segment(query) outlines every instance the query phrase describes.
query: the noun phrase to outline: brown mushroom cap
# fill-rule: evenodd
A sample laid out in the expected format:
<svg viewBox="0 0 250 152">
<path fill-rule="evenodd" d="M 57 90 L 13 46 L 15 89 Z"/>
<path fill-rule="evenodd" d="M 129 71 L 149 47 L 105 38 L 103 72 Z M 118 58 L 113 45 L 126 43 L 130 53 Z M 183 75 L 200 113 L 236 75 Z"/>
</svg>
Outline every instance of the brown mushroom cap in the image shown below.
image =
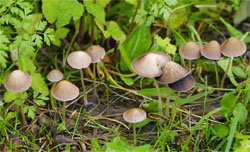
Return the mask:
<svg viewBox="0 0 250 152">
<path fill-rule="evenodd" d="M 93 45 L 91 46 L 86 49 L 86 54 L 87 52 L 90 56 L 92 60 L 91 64 L 92 63 L 96 63 L 100 61 L 100 60 L 104 58 L 105 54 L 105 52 L 104 48 L 99 46 L 100 45 Z"/>
<path fill-rule="evenodd" d="M 152 77 L 156 77 L 161 75 L 162 74 L 162 70 L 161 69 L 164 64 L 169 61 L 171 61 L 171 57 L 165 53 L 161 52 L 147 52 L 138 57 L 133 60 L 132 64 L 132 68 L 138 75 L 149 78 Z"/>
<path fill-rule="evenodd" d="M 78 69 L 86 68 L 90 65 L 91 61 L 91 59 L 90 55 L 83 51 L 76 51 L 71 53 L 70 53 L 67 58 L 67 61 L 69 65 L 73 68 Z"/>
<path fill-rule="evenodd" d="M 6 78 L 4 82 L 4 84 L 5 88 L 9 91 L 18 93 L 23 92 L 29 89 L 31 85 L 32 79 L 30 75 L 26 72 L 24 72 L 20 70 L 15 70 L 11 72 Z"/>
<path fill-rule="evenodd" d="M 221 58 L 222 57 L 220 44 L 217 41 L 213 40 L 211 41 L 207 44 L 205 45 L 201 48 L 201 52 L 202 56 L 203 56 L 208 59 L 213 60 L 217 60 Z"/>
<path fill-rule="evenodd" d="M 63 79 L 63 75 L 59 70 L 55 69 L 53 70 L 52 70 L 48 73 L 47 78 L 49 81 L 53 82 L 57 82 Z"/>
<path fill-rule="evenodd" d="M 63 101 L 69 101 L 75 99 L 79 94 L 79 90 L 77 86 L 76 86 L 70 82 L 66 80 L 63 80 L 61 81 L 54 86 L 51 91 L 53 97 L 58 100 Z"/>
<path fill-rule="evenodd" d="M 142 121 L 146 119 L 146 112 L 138 108 L 134 108 L 130 109 L 124 112 L 123 114 L 123 118 L 126 122 L 133 123 L 137 123 Z"/>
<path fill-rule="evenodd" d="M 195 83 L 193 76 L 190 74 L 180 80 L 173 83 L 169 84 L 169 87 L 173 90 L 177 92 L 186 92 L 193 88 Z"/>
<path fill-rule="evenodd" d="M 240 40 L 234 37 L 230 37 L 230 38 L 222 43 L 221 47 L 222 53 L 224 56 L 231 57 L 235 57 L 243 55 L 246 51 L 246 44 Z"/>
<path fill-rule="evenodd" d="M 200 55 L 201 45 L 199 45 L 193 42 L 187 42 L 182 48 L 181 46 L 180 52 L 182 56 L 184 59 L 193 60 L 200 58 L 201 54 Z"/>
<path fill-rule="evenodd" d="M 182 66 L 177 63 L 176 63 L 172 61 L 168 61 L 170 62 L 165 62 L 167 63 L 163 66 L 162 71 L 162 75 L 156 78 L 155 78 L 157 82 L 161 83 L 162 84 L 166 84 L 173 83 L 183 78 L 189 74 L 190 72 L 190 70 L 182 67 Z"/>
</svg>

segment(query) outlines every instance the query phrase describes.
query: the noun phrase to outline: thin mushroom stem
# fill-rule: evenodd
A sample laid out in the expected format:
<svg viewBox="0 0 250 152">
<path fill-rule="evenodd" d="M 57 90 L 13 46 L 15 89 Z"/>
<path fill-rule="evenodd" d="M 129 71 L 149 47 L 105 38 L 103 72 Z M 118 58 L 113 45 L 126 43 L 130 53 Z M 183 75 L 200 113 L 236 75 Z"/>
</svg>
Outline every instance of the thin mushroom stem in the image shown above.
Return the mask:
<svg viewBox="0 0 250 152">
<path fill-rule="evenodd" d="M 133 136 L 134 140 L 134 145 L 136 146 L 137 145 L 136 132 L 136 127 L 134 122 L 133 125 L 133 134 L 134 138 Z"/>
<path fill-rule="evenodd" d="M 20 107 L 21 116 L 23 121 L 24 125 L 27 125 L 26 117 L 25 116 L 23 108 L 23 102 L 22 93 L 19 93 Z"/>
<path fill-rule="evenodd" d="M 63 122 L 65 125 L 66 115 L 66 107 L 65 109 L 66 105 L 66 103 L 67 102 L 63 101 L 63 109 L 62 113 L 63 117 Z"/>
<path fill-rule="evenodd" d="M 217 62 L 215 60 L 214 66 L 216 78 L 216 85 L 218 89 L 219 87 L 219 79 L 217 67 Z"/>
<path fill-rule="evenodd" d="M 85 86 L 83 76 L 83 69 L 80 69 L 81 82 L 83 90 L 84 100 L 84 105 L 86 106 L 88 102 L 87 99 L 87 95 Z"/>
<path fill-rule="evenodd" d="M 171 89 L 169 88 L 167 96 L 167 98 L 165 106 L 165 114 L 167 118 L 169 118 L 170 104 L 170 103 Z"/>
<path fill-rule="evenodd" d="M 224 88 L 224 82 L 227 74 L 232 63 L 233 59 L 233 57 L 230 57 L 229 60 L 226 70 L 222 78 L 221 83 L 221 88 Z"/>
<path fill-rule="evenodd" d="M 172 114 L 172 122 L 174 120 L 176 115 L 176 111 L 177 105 L 179 100 L 180 92 L 178 92 L 178 95 L 177 95 L 175 100 L 174 103 Z"/>
<path fill-rule="evenodd" d="M 99 102 L 98 92 L 97 94 L 96 85 L 96 64 L 98 63 L 94 63 L 93 66 L 93 75 L 94 79 L 93 77 L 94 81 L 94 87 L 93 85 L 94 89 L 92 90 L 94 90 L 94 94 L 97 98 Z"/>
<path fill-rule="evenodd" d="M 190 60 L 188 61 L 189 65 L 189 68 L 192 69 L 192 61 Z"/>
<path fill-rule="evenodd" d="M 158 84 L 156 80 L 154 79 L 155 84 L 158 96 L 158 112 L 161 116 L 163 114 L 162 107 L 162 103 L 160 89 Z"/>
</svg>

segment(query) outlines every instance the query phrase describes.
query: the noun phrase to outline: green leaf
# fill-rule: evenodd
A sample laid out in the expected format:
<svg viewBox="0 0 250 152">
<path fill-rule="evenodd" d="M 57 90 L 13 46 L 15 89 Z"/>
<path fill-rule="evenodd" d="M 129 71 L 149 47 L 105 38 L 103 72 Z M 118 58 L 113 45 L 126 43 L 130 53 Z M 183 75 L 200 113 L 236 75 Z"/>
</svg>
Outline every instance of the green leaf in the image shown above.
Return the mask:
<svg viewBox="0 0 250 152">
<path fill-rule="evenodd" d="M 20 60 L 23 70 L 22 68 L 23 71 L 32 73 L 36 71 L 36 68 L 32 60 L 26 56 L 22 55 L 20 55 Z"/>
<path fill-rule="evenodd" d="M 182 8 L 180 9 L 179 9 L 172 13 L 172 15 L 169 22 L 169 26 L 174 29 L 175 29 L 179 28 L 182 24 L 186 22 L 188 18 L 188 14 L 186 10 L 186 8 Z"/>
<path fill-rule="evenodd" d="M 97 151 L 101 152 L 102 151 L 97 139 L 95 138 L 91 138 L 91 145 L 94 146 Z"/>
<path fill-rule="evenodd" d="M 120 76 L 121 80 L 123 80 L 127 85 L 132 86 L 134 84 L 134 80 L 131 78 L 124 77 Z"/>
<path fill-rule="evenodd" d="M 8 112 L 6 118 L 5 116 L 5 121 L 7 121 L 7 122 L 16 117 L 15 112 Z"/>
<path fill-rule="evenodd" d="M 233 93 L 228 93 L 224 95 L 221 101 L 221 111 L 227 119 L 228 121 L 229 119 L 229 117 L 232 113 L 236 105 L 235 95 L 234 97 Z"/>
<path fill-rule="evenodd" d="M 234 18 L 233 16 L 233 20 L 234 24 L 238 24 L 240 23 L 249 17 L 250 17 L 250 10 L 249 12 L 250 8 L 250 1 L 248 0 L 242 0 L 240 5 L 240 9 L 236 12 Z"/>
<path fill-rule="evenodd" d="M 61 27 L 65 25 L 69 24 L 71 18 L 73 18 L 75 20 L 79 19 L 81 17 L 84 10 L 83 9 L 83 5 L 76 0 L 61 0 L 59 6 L 58 11 L 57 20 L 56 24 L 57 28 Z"/>
<path fill-rule="evenodd" d="M 97 4 L 103 8 L 104 8 L 109 4 L 111 0 L 96 0 L 96 4 Z"/>
<path fill-rule="evenodd" d="M 238 84 L 234 77 L 234 76 L 232 72 L 232 63 L 230 66 L 227 74 L 230 80 L 234 86 L 238 86 Z M 220 67 L 225 71 L 226 71 L 229 61 L 229 58 L 225 58 L 227 59 L 222 59 L 218 61 L 217 62 Z"/>
<path fill-rule="evenodd" d="M 121 51 L 121 56 L 120 67 L 122 71 L 129 71 L 127 70 L 131 69 L 131 61 L 135 59 L 137 57 L 146 52 L 149 48 L 151 44 L 151 34 L 149 28 L 148 28 L 144 25 L 140 25 L 132 32 L 122 44 L 124 48 L 124 51 Z M 126 60 L 129 60 L 130 64 L 127 63 Z M 126 58 L 127 57 L 129 58 Z"/>
<path fill-rule="evenodd" d="M 123 42 L 126 38 L 126 36 L 122 30 L 120 28 L 118 24 L 114 21 L 110 21 L 106 23 L 106 25 L 108 33 L 112 36 L 112 38 L 118 41 L 119 41 Z"/>
<path fill-rule="evenodd" d="M 124 1 L 135 6 L 137 6 L 137 0 L 126 0 Z"/>
<path fill-rule="evenodd" d="M 35 34 L 33 35 L 32 36 L 32 42 L 33 40 L 35 44 L 38 48 L 42 48 L 41 47 L 43 43 L 42 41 L 43 39 L 40 35 L 36 34 Z"/>
<path fill-rule="evenodd" d="M 103 8 L 96 4 L 87 4 L 85 5 L 88 12 L 89 13 L 93 15 L 97 20 L 99 22 L 103 24 L 105 24 L 105 12 Z"/>
<path fill-rule="evenodd" d="M 47 85 L 44 80 L 41 74 L 39 73 L 31 73 L 32 80 L 32 84 L 31 85 L 32 89 L 40 93 L 43 93 L 48 94 L 49 92 Z"/>
<path fill-rule="evenodd" d="M 140 128 L 144 126 L 153 121 L 152 119 L 148 118 L 146 118 L 146 119 L 140 122 L 136 123 L 135 124 L 136 128 Z M 132 124 L 131 123 L 131 125 L 132 125 Z"/>
<path fill-rule="evenodd" d="M 247 76 L 246 72 L 241 68 L 236 66 L 232 66 L 232 72 L 237 76 L 241 78 L 246 78 Z"/>
<path fill-rule="evenodd" d="M 24 113 L 27 113 L 29 118 L 34 119 L 35 118 L 35 114 L 36 108 L 33 106 L 25 106 L 24 109 Z"/>
<path fill-rule="evenodd" d="M 58 28 L 55 32 L 55 39 L 52 43 L 57 46 L 61 46 L 61 42 L 60 39 L 65 38 L 70 30 L 67 28 Z"/>
<path fill-rule="evenodd" d="M 60 2 L 60 0 L 42 0 L 42 10 L 44 15 L 48 22 L 52 24 L 53 23 L 54 23 L 57 17 L 58 13 L 58 9 Z"/>
<path fill-rule="evenodd" d="M 248 112 L 246 108 L 242 103 L 238 103 L 233 112 L 233 115 L 236 116 L 236 114 L 239 118 L 239 122 L 243 125 L 246 123 L 247 115 L 248 117 Z"/>
<path fill-rule="evenodd" d="M 4 102 L 8 103 L 13 101 L 17 99 L 18 99 L 18 93 L 10 92 L 11 91 L 6 91 L 4 94 Z"/>
<path fill-rule="evenodd" d="M 45 28 L 47 24 L 47 22 L 45 21 L 39 21 L 41 22 L 37 22 L 35 25 L 35 29 L 38 31 L 43 31 Z"/>
<path fill-rule="evenodd" d="M 229 129 L 224 125 L 220 124 L 215 124 L 211 126 L 211 131 L 212 129 L 213 134 L 221 138 L 222 138 L 226 137 L 229 133 Z"/>
<path fill-rule="evenodd" d="M 4 35 L 2 30 L 0 30 L 0 66 L 4 68 L 2 69 L 5 69 L 7 65 L 7 60 L 5 59 L 9 56 L 8 55 L 5 51 L 9 49 L 8 46 L 9 41 L 7 37 L 5 36 L 7 35 Z"/>
<path fill-rule="evenodd" d="M 158 35 L 156 35 L 155 38 L 157 44 L 165 48 L 165 51 L 166 53 L 175 55 L 176 51 L 176 46 L 171 44 L 170 41 L 171 39 L 168 37 L 167 37 L 163 39 Z"/>
</svg>

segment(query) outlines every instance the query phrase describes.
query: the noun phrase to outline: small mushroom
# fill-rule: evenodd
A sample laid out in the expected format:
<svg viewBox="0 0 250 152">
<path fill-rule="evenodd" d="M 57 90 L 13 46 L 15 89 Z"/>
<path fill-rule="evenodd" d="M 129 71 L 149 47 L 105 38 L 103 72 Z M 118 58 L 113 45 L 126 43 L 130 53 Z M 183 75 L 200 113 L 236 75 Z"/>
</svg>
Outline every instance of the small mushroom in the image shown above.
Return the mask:
<svg viewBox="0 0 250 152">
<path fill-rule="evenodd" d="M 240 40 L 234 37 L 230 37 L 230 38 L 222 43 L 221 47 L 222 53 L 224 56 L 231 57 L 237 57 L 243 55 L 246 51 L 246 44 Z"/>
<path fill-rule="evenodd" d="M 76 86 L 70 82 L 66 80 L 63 80 L 59 82 L 53 87 L 52 88 L 51 93 L 54 98 L 61 101 L 65 101 L 63 103 L 63 113 L 62 111 L 63 117 L 63 123 L 65 123 L 66 114 L 65 109 L 65 107 L 66 101 L 70 101 L 75 99 L 79 94 L 79 90 L 77 86 Z"/>
<path fill-rule="evenodd" d="M 87 68 L 90 64 L 92 59 L 91 59 L 90 55 L 83 51 L 77 51 L 70 53 L 67 58 L 67 61 L 68 63 L 72 68 L 80 70 L 81 82 L 83 90 L 84 98 L 84 105 L 88 105 L 87 96 L 87 94 L 83 78 L 83 73 L 82 69 L 85 68 Z"/>
<path fill-rule="evenodd" d="M 207 44 L 205 45 L 201 48 L 201 52 L 202 56 L 208 59 L 213 60 L 217 60 L 221 58 L 222 56 L 220 44 L 217 41 L 213 40 L 211 41 Z"/>
<path fill-rule="evenodd" d="M 199 45 L 193 42 L 187 42 L 184 46 L 180 48 L 180 52 L 183 58 L 189 60 L 194 60 L 200 58 L 201 54 L 200 55 L 201 45 Z"/>
<path fill-rule="evenodd" d="M 160 76 L 162 74 L 162 70 L 161 69 L 164 64 L 169 61 L 171 61 L 171 57 L 165 53 L 161 52 L 148 52 L 134 59 L 132 63 L 132 68 L 138 75 L 149 78 L 156 77 Z"/>
<path fill-rule="evenodd" d="M 96 63 L 101 61 L 101 59 L 103 59 L 105 55 L 105 51 L 103 47 L 101 47 L 98 45 L 93 45 L 91 46 L 86 49 L 86 53 L 88 53 L 92 60 L 91 63 Z"/>
<path fill-rule="evenodd" d="M 14 70 L 7 76 L 4 82 L 4 85 L 7 90 L 13 92 L 19 93 L 20 105 L 21 106 L 19 106 L 22 118 L 24 124 L 27 124 L 26 118 L 24 114 L 23 105 L 22 92 L 23 92 L 29 89 L 31 85 L 32 79 L 30 75 L 26 72 L 24 72 L 20 70 Z"/>
<path fill-rule="evenodd" d="M 146 112 L 138 108 L 134 108 L 130 109 L 124 112 L 123 114 L 123 118 L 125 121 L 133 124 L 133 128 L 134 140 L 134 145 L 136 145 L 136 130 L 135 123 L 141 122 L 141 121 L 145 120 L 147 116 L 146 117 Z"/>
<path fill-rule="evenodd" d="M 164 84 L 168 84 L 173 83 L 183 78 L 189 74 L 190 72 L 190 70 L 182 67 L 182 66 L 177 63 L 176 63 L 172 61 L 168 61 L 170 62 L 166 62 L 162 69 L 162 75 L 158 77 L 155 78 L 158 83 Z"/>
<path fill-rule="evenodd" d="M 6 78 L 4 82 L 4 85 L 7 90 L 13 92 L 20 93 L 25 91 L 29 89 L 31 85 L 32 79 L 30 75 L 26 72 L 24 72 L 20 70 L 15 70 L 11 72 Z"/>
<path fill-rule="evenodd" d="M 63 79 L 63 75 L 62 72 L 58 71 L 60 70 L 55 69 L 51 71 L 47 74 L 47 79 L 52 82 L 57 82 Z"/>
<path fill-rule="evenodd" d="M 193 76 L 190 74 L 180 80 L 176 81 L 176 82 L 169 84 L 169 87 L 173 90 L 177 92 L 186 92 L 193 88 L 195 83 Z"/>
</svg>

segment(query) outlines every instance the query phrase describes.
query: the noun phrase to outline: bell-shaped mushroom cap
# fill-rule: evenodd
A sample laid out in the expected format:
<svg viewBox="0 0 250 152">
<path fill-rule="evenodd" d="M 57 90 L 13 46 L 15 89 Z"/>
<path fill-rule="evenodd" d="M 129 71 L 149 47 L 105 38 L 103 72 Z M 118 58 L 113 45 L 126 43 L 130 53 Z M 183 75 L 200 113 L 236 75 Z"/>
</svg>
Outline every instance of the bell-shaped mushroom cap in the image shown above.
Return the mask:
<svg viewBox="0 0 250 152">
<path fill-rule="evenodd" d="M 228 40 L 224 41 L 221 47 L 222 53 L 224 56 L 231 57 L 235 57 L 243 55 L 246 51 L 246 44 L 240 40 L 234 37 L 230 37 Z"/>
<path fill-rule="evenodd" d="M 186 92 L 193 88 L 195 83 L 193 76 L 190 74 L 180 80 L 173 83 L 169 84 L 169 87 L 173 90 L 177 92 Z"/>
<path fill-rule="evenodd" d="M 73 68 L 78 69 L 86 68 L 90 65 L 91 61 L 91 59 L 90 55 L 83 51 L 76 51 L 71 53 L 70 53 L 67 58 L 67 61 L 69 65 Z"/>
<path fill-rule="evenodd" d="M 147 52 L 138 57 L 133 60 L 132 65 L 132 69 L 139 75 L 145 77 L 156 77 L 161 75 L 162 74 L 162 70 L 161 69 L 164 64 L 169 61 L 171 61 L 171 57 L 165 53 L 161 52 Z"/>
<path fill-rule="evenodd" d="M 32 79 L 30 75 L 26 72 L 24 72 L 20 70 L 15 70 L 11 72 L 6 78 L 4 82 L 4 84 L 5 88 L 9 91 L 18 93 L 23 92 L 29 89 L 31 85 Z"/>
<path fill-rule="evenodd" d="M 86 54 L 87 52 L 90 56 L 92 60 L 91 64 L 92 63 L 96 63 L 101 61 L 100 60 L 104 58 L 105 54 L 105 52 L 104 48 L 99 46 L 100 45 L 93 45 L 91 46 L 86 49 Z"/>
<path fill-rule="evenodd" d="M 63 75 L 59 70 L 55 69 L 51 71 L 50 71 L 47 76 L 47 79 L 52 82 L 57 82 L 63 79 Z"/>
<path fill-rule="evenodd" d="M 193 42 L 187 42 L 182 48 L 181 46 L 180 52 L 182 56 L 184 59 L 193 60 L 200 58 L 201 54 L 200 55 L 201 45 L 199 45 Z"/>
<path fill-rule="evenodd" d="M 70 82 L 66 80 L 63 80 L 61 81 L 54 86 L 51 91 L 53 97 L 58 100 L 63 101 L 69 101 L 75 99 L 79 94 L 79 90 L 77 86 L 76 86 Z"/>
<path fill-rule="evenodd" d="M 177 63 L 173 62 L 174 61 L 170 61 L 168 62 L 163 66 L 162 71 L 162 75 L 156 78 L 155 78 L 157 82 L 161 83 L 162 84 L 166 84 L 173 83 L 183 78 L 189 74 L 190 72 L 190 70 L 183 67 Z"/>
<path fill-rule="evenodd" d="M 217 41 L 213 40 L 211 41 L 207 44 L 205 45 L 201 48 L 201 52 L 202 56 L 203 56 L 208 59 L 213 60 L 217 60 L 221 58 L 222 57 L 220 44 Z"/>
<path fill-rule="evenodd" d="M 123 118 L 126 122 L 133 123 L 137 123 L 142 121 L 146 119 L 146 112 L 138 108 L 134 108 L 130 109 L 124 112 L 123 114 Z"/>
</svg>

